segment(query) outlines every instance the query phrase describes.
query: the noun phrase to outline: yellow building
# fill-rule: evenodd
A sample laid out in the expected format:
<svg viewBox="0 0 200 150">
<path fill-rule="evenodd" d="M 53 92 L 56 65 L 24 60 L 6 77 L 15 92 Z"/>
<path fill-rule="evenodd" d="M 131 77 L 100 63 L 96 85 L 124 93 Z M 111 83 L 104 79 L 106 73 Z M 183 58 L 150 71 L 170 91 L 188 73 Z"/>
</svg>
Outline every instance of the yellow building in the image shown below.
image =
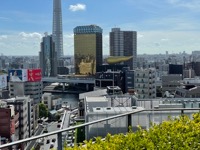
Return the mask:
<svg viewBox="0 0 200 150">
<path fill-rule="evenodd" d="M 74 39 L 75 67 L 75 74 L 95 74 L 96 72 L 96 66 L 98 65 L 102 65 L 102 29 L 98 26 L 94 25 L 90 25 L 88 26 L 78 26 L 75 28 L 74 29 Z"/>
</svg>

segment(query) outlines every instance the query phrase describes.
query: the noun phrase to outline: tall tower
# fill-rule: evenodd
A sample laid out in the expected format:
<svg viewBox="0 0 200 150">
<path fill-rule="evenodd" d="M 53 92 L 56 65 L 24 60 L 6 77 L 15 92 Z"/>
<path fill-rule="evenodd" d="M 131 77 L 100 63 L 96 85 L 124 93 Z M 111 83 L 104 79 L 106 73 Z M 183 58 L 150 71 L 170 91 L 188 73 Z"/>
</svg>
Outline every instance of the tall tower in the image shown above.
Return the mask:
<svg viewBox="0 0 200 150">
<path fill-rule="evenodd" d="M 42 76 L 56 76 L 57 74 L 57 54 L 55 50 L 55 44 L 53 40 L 52 35 L 48 35 L 47 32 L 43 38 L 42 37 L 41 47 L 41 51 L 39 53 L 40 63 L 40 67 L 42 70 Z"/>
<path fill-rule="evenodd" d="M 136 62 L 137 56 L 137 32 L 135 31 L 120 31 L 120 28 L 112 28 L 112 31 L 110 33 L 110 55 L 113 56 L 133 56 L 133 58 L 125 62 L 124 63 L 124 64 L 129 66 L 131 70 L 132 69 L 135 69 L 137 66 Z"/>
<path fill-rule="evenodd" d="M 102 35 L 103 29 L 96 25 L 88 25 L 86 26 L 78 26 L 74 28 L 74 37 L 75 63 L 75 73 L 78 74 L 95 74 L 96 72 L 96 68 L 98 65 L 102 65 Z"/>
<path fill-rule="evenodd" d="M 53 33 L 52 31 L 53 35 L 53 39 L 55 43 L 55 49 L 57 53 L 57 57 L 58 59 L 62 57 L 63 57 L 64 53 L 63 55 L 63 38 L 62 23 L 62 13 L 61 0 L 53 0 Z"/>
</svg>

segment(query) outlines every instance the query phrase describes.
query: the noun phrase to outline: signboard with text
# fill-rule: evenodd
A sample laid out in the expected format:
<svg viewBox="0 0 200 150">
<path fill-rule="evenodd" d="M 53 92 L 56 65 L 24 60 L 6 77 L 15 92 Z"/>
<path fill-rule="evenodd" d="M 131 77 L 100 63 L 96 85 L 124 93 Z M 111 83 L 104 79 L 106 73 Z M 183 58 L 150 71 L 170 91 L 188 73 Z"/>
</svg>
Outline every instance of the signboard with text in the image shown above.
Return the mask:
<svg viewBox="0 0 200 150">
<path fill-rule="evenodd" d="M 28 81 L 31 82 L 41 81 L 42 77 L 41 69 L 28 69 Z"/>
</svg>

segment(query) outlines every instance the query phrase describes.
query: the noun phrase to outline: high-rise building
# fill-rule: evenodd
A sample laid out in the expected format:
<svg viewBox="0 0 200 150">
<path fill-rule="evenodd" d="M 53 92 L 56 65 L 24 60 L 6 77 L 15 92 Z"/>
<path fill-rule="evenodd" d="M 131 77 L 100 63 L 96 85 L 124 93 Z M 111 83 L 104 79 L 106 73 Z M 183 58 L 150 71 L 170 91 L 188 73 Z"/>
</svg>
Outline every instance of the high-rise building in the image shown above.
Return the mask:
<svg viewBox="0 0 200 150">
<path fill-rule="evenodd" d="M 53 39 L 55 43 L 55 50 L 57 53 L 57 58 L 59 58 L 63 57 L 64 53 L 63 55 L 63 38 L 62 23 L 62 13 L 61 0 L 53 0 Z"/>
<path fill-rule="evenodd" d="M 57 74 L 57 52 L 55 50 L 55 43 L 53 41 L 52 35 L 48 35 L 47 32 L 43 38 L 42 37 L 41 47 L 41 51 L 39 52 L 40 62 L 40 67 L 42 70 L 42 76 L 56 76 Z"/>
<path fill-rule="evenodd" d="M 135 69 L 137 65 L 136 63 L 137 55 L 137 32 L 135 31 L 121 31 L 120 28 L 112 28 L 112 31 L 110 33 L 110 55 L 113 56 L 132 56 L 134 57 L 125 62 L 124 63 L 124 64 L 129 66 L 131 70 L 132 69 Z"/>
<path fill-rule="evenodd" d="M 85 26 L 78 26 L 74 28 L 74 40 L 75 60 L 75 73 L 78 74 L 88 74 L 88 75 L 97 73 L 96 72 L 96 69 L 98 65 L 102 65 L 102 28 L 96 25 L 89 25 Z"/>
</svg>

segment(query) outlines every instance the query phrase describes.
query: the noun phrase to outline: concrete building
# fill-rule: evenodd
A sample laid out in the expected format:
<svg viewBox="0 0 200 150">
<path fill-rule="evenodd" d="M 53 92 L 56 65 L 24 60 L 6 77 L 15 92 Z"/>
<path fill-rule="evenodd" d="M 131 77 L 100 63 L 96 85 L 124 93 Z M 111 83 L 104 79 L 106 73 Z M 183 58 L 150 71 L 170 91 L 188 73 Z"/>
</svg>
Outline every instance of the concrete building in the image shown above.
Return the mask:
<svg viewBox="0 0 200 150">
<path fill-rule="evenodd" d="M 69 74 L 69 68 L 65 67 L 57 67 L 57 74 L 60 75 L 65 75 Z"/>
<path fill-rule="evenodd" d="M 30 99 L 31 97 L 34 101 L 34 104 L 37 104 L 41 102 L 42 98 L 42 91 L 43 85 L 41 81 L 31 82 L 22 82 L 12 81 L 10 82 L 9 83 L 9 87 L 10 97 L 20 96 L 29 95 L 30 95 Z"/>
<path fill-rule="evenodd" d="M 167 73 L 172 74 L 182 74 L 183 76 L 183 65 L 175 64 L 169 64 L 169 72 Z"/>
<path fill-rule="evenodd" d="M 57 57 L 58 59 L 64 56 L 63 51 L 63 39 L 62 22 L 62 5 L 61 0 L 53 0 L 53 32 L 52 30 L 53 36 L 53 40 L 55 43 L 55 50 L 57 53 Z"/>
<path fill-rule="evenodd" d="M 36 81 L 38 82 L 9 82 L 9 92 L 10 97 L 23 96 L 30 96 L 31 99 L 33 99 L 33 101 L 31 101 L 31 103 L 33 111 L 33 126 L 34 126 L 33 130 L 35 130 L 37 126 L 37 120 L 39 117 L 39 105 L 38 105 L 42 100 L 42 86 L 43 86 L 41 81 Z"/>
<path fill-rule="evenodd" d="M 117 106 L 119 107 L 113 107 L 105 97 L 90 97 L 85 99 L 85 122 L 89 122 L 105 118 L 119 114 L 136 111 L 139 110 L 143 110 L 144 108 L 148 109 L 157 108 L 158 110 L 153 112 L 151 111 L 145 111 L 131 115 L 131 120 L 132 130 L 134 131 L 138 130 L 138 125 L 143 129 L 149 129 L 149 126 L 150 128 L 152 124 L 158 124 L 169 119 L 169 115 L 173 118 L 181 115 L 181 111 L 163 111 L 158 109 L 167 108 L 199 108 L 200 104 L 200 99 L 198 98 L 189 99 L 183 98 L 184 99 L 176 98 L 165 99 L 167 98 L 159 99 L 138 99 L 137 106 L 127 107 L 123 107 Z M 128 130 L 128 117 L 126 116 L 106 121 L 104 121 L 94 124 L 85 127 L 85 135 L 87 140 L 92 139 L 99 136 L 104 137 L 109 133 L 111 134 L 126 133 Z M 193 113 L 198 112 L 198 110 L 195 111 L 193 110 L 185 111 L 184 110 L 184 114 L 190 117 L 191 117 Z"/>
<path fill-rule="evenodd" d="M 40 67 L 42 70 L 42 76 L 48 76 L 46 77 L 52 76 L 56 76 L 57 74 L 57 53 L 55 49 L 55 44 L 53 40 L 52 35 L 48 35 L 46 32 L 45 35 L 42 39 L 41 46 L 41 51 L 39 53 L 40 63 Z"/>
<path fill-rule="evenodd" d="M 107 86 L 119 86 L 124 93 L 124 73 L 121 71 L 113 71 L 109 70 L 105 72 L 97 72 L 95 76 L 95 89 L 98 89 L 107 88 Z"/>
<path fill-rule="evenodd" d="M 103 29 L 96 25 L 88 25 L 86 26 L 78 26 L 74 28 L 74 53 L 75 61 L 74 59 L 75 65 L 75 74 L 94 74 L 96 73 L 96 69 L 98 65 L 102 65 L 102 51 L 103 53 L 102 46 L 102 35 Z"/>
<path fill-rule="evenodd" d="M 110 33 L 110 56 L 132 56 L 134 57 L 130 60 L 123 63 L 128 66 L 129 66 L 131 70 L 136 68 L 137 66 L 136 59 L 137 61 L 137 32 L 135 31 L 121 31 L 120 28 L 112 28 L 112 31 Z"/>
<path fill-rule="evenodd" d="M 125 72 L 125 79 L 124 77 L 125 81 L 125 93 L 132 93 L 134 89 L 134 74 L 135 74 L 134 70 L 128 70 L 126 71 Z"/>
<path fill-rule="evenodd" d="M 179 87 L 176 87 L 175 92 L 175 97 L 190 98 L 196 98 L 200 97 L 200 78 L 196 77 L 197 78 L 184 78 Z"/>
<path fill-rule="evenodd" d="M 177 97 L 175 98 L 164 98 L 148 99 L 138 99 L 137 101 L 137 105 L 138 107 L 142 107 L 146 109 L 150 109 L 157 108 L 157 109 L 162 108 L 200 108 L 200 98 L 191 98 L 181 97 Z M 166 113 L 168 113 L 167 111 Z"/>
<path fill-rule="evenodd" d="M 192 56 L 191 54 L 192 59 L 191 57 L 192 61 L 196 62 L 200 62 L 200 51 L 198 50 L 194 51 L 192 51 Z"/>
<path fill-rule="evenodd" d="M 9 143 L 10 142 L 11 142 L 19 140 L 19 113 L 17 112 L 15 112 L 14 107 L 13 105 L 7 105 L 7 103 L 3 101 L 0 100 L 0 135 L 1 139 L 3 137 L 7 139 Z"/>
<path fill-rule="evenodd" d="M 185 70 L 187 69 L 183 70 L 183 78 L 194 78 L 195 77 L 195 73 L 193 69 L 191 69 Z"/>
<path fill-rule="evenodd" d="M 174 75 L 172 74 L 170 75 L 166 75 L 162 76 L 162 93 L 163 97 L 164 95 L 167 90 L 170 94 L 174 94 L 175 92 L 176 87 L 180 86 L 182 79 L 182 75 L 178 74 L 179 75 L 174 74 Z"/>
<path fill-rule="evenodd" d="M 182 82 L 183 85 L 192 85 L 199 86 L 200 84 L 200 77 L 197 77 L 193 78 L 184 78 Z"/>
<path fill-rule="evenodd" d="M 124 113 L 129 112 L 136 110 L 135 107 L 117 106 L 112 106 L 112 102 L 108 99 L 105 97 L 86 97 L 85 100 L 85 122 L 88 122 L 104 118 Z M 95 137 L 99 136 L 103 137 L 107 135 L 107 133 L 113 134 L 122 133 L 126 133 L 128 129 L 127 128 L 128 124 L 127 120 L 127 116 L 125 117 L 120 117 L 120 118 L 107 121 L 99 123 L 85 127 L 85 135 L 87 140 L 92 138 Z"/>
<path fill-rule="evenodd" d="M 14 105 L 15 111 L 15 112 L 19 112 L 19 139 L 24 139 L 28 137 L 30 137 L 34 135 L 34 115 L 33 106 L 31 104 L 33 100 L 28 96 L 20 96 L 22 97 L 17 97 L 4 100 L 9 105 Z"/>
<path fill-rule="evenodd" d="M 134 87 L 136 94 L 137 92 L 137 97 L 140 99 L 152 98 L 156 98 L 156 94 L 155 77 L 155 69 L 137 69 L 135 70 L 134 83 L 135 81 L 134 85 L 135 89 Z"/>
<path fill-rule="evenodd" d="M 42 97 L 42 100 L 44 104 L 45 104 L 49 111 L 52 110 L 57 110 L 61 109 L 62 105 L 62 98 L 59 97 L 51 94 L 52 93 L 44 93 Z"/>
<path fill-rule="evenodd" d="M 33 108 L 31 104 L 32 104 L 32 99 L 28 96 L 24 96 L 22 97 L 18 97 L 7 99 L 2 100 L 4 101 L 8 104 L 6 105 L 13 105 L 14 107 L 14 111 L 19 113 L 19 126 L 18 130 L 19 130 L 18 134 L 19 140 L 21 139 L 25 139 L 34 135 L 34 113 Z M 25 149 L 26 145 L 26 143 L 24 143 L 20 145 L 21 150 L 22 149 Z"/>
<path fill-rule="evenodd" d="M 176 87 L 175 92 L 175 97 L 176 97 L 191 98 L 189 97 L 194 98 L 199 98 L 200 96 L 200 86 L 189 86 L 185 85 L 185 86 Z"/>
</svg>

